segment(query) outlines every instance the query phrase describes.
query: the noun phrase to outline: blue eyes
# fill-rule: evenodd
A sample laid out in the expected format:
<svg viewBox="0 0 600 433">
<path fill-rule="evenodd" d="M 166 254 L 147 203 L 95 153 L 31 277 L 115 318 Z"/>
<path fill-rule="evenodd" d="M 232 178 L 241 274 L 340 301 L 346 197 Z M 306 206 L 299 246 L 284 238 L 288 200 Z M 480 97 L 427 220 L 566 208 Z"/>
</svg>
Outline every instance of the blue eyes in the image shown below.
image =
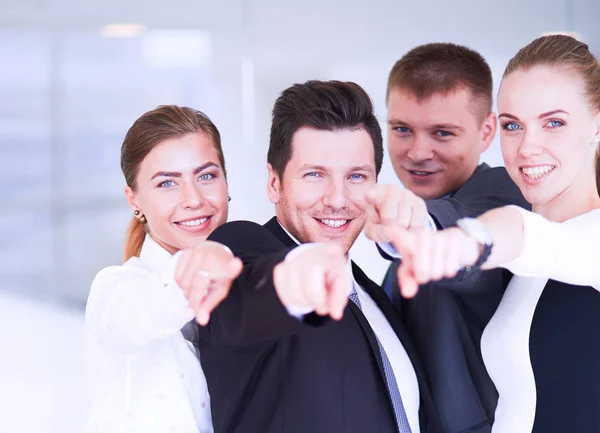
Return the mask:
<svg viewBox="0 0 600 433">
<path fill-rule="evenodd" d="M 318 178 L 323 177 L 321 173 L 315 172 L 309 172 L 304 175 L 304 177 L 314 179 Z M 366 179 L 366 176 L 362 174 L 357 173 L 353 173 L 348 177 L 352 180 L 361 180 Z"/>
<path fill-rule="evenodd" d="M 450 137 L 456 135 L 451 132 L 443 130 L 438 130 L 434 132 L 434 133 L 437 137 L 444 138 Z M 412 132 L 410 128 L 404 126 L 400 126 L 398 127 L 394 127 L 393 130 L 401 134 L 412 134 Z"/>
<path fill-rule="evenodd" d="M 171 180 L 167 180 L 158 184 L 158 187 L 161 188 L 165 188 L 170 187 L 174 185 L 174 182 Z"/>
<path fill-rule="evenodd" d="M 510 122 L 503 125 L 502 124 L 503 129 L 507 130 L 508 131 L 515 131 L 521 128 L 520 126 L 515 123 Z"/>
<path fill-rule="evenodd" d="M 554 128 L 559 127 L 564 125 L 564 122 L 563 122 L 559 120 L 550 120 L 546 125 L 550 127 L 550 128 Z"/>
<path fill-rule="evenodd" d="M 521 129 L 523 128 L 519 125 L 513 122 L 509 122 L 504 124 L 503 123 L 502 127 L 504 130 L 513 132 Z M 549 120 L 544 126 L 549 128 L 551 129 L 561 127 L 565 125 L 564 121 L 553 119 L 555 120 Z"/>
<path fill-rule="evenodd" d="M 211 180 L 215 178 L 215 175 L 211 173 L 204 173 L 206 174 L 202 174 L 199 178 L 199 180 L 206 181 Z"/>
<path fill-rule="evenodd" d="M 203 182 L 208 182 L 216 178 L 217 177 L 215 174 L 211 173 L 203 173 L 205 174 L 201 174 L 198 178 L 198 181 Z M 176 184 L 174 180 L 169 179 L 161 182 L 156 186 L 159 188 L 169 188 L 175 186 Z"/>
</svg>

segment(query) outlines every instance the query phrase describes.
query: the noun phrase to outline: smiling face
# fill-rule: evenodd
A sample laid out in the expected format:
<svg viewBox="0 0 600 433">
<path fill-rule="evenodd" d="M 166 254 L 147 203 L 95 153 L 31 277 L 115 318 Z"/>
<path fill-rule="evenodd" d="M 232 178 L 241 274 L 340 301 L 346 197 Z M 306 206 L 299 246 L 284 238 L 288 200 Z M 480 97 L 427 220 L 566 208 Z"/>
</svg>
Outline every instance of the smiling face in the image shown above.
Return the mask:
<svg viewBox="0 0 600 433">
<path fill-rule="evenodd" d="M 543 213 L 543 209 L 561 202 L 562 207 L 573 199 L 577 200 L 591 193 L 597 195 L 595 181 L 595 157 L 599 127 L 598 112 L 590 107 L 583 79 L 573 71 L 545 66 L 536 66 L 529 69 L 515 71 L 505 77 L 500 88 L 498 100 L 502 150 L 506 167 L 511 177 L 519 187 L 524 196 L 533 206 L 534 210 Z"/>
<path fill-rule="evenodd" d="M 482 121 L 473 105 L 479 102 L 474 101 L 469 90 L 459 89 L 446 95 L 436 94 L 428 98 L 421 100 L 409 91 L 394 87 L 389 93 L 387 106 L 388 124 L 388 144 L 390 157 L 396 174 L 404 186 L 423 199 L 437 199 L 460 188 L 469 178 L 477 167 L 481 153 L 488 148 L 495 134 L 496 126 L 495 114 L 491 113 Z"/>
<path fill-rule="evenodd" d="M 277 217 L 281 224 L 300 242 L 334 242 L 340 244 L 346 252 L 350 249 L 365 224 L 365 195 L 369 187 L 376 182 L 375 154 L 373 142 L 369 134 L 363 129 L 348 129 L 333 131 L 326 131 L 303 127 L 294 134 L 292 142 L 292 155 L 285 168 L 281 179 L 269 164 L 268 196 L 271 202 L 275 204 Z"/>
<path fill-rule="evenodd" d="M 205 240 L 212 231 L 227 220 L 228 208 L 227 182 L 215 146 L 207 134 L 198 132 L 166 140 L 155 146 L 141 162 L 135 181 L 135 191 L 127 185 L 125 190 L 130 206 L 146 217 L 149 232 L 153 239 L 169 252 L 173 253 L 181 249 L 194 247 Z"/>
</svg>

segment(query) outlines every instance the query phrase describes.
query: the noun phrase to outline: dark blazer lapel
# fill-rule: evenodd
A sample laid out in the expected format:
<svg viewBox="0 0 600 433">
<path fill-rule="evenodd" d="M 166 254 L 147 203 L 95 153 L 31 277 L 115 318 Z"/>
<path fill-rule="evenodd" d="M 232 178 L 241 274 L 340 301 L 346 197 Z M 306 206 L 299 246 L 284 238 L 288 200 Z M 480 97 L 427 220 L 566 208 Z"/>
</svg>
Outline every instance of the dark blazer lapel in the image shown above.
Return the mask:
<svg viewBox="0 0 600 433">
<path fill-rule="evenodd" d="M 272 217 L 268 222 L 263 225 L 268 230 L 279 240 L 287 247 L 291 247 L 297 245 L 295 241 L 287 234 L 281 226 L 276 217 Z"/>
</svg>

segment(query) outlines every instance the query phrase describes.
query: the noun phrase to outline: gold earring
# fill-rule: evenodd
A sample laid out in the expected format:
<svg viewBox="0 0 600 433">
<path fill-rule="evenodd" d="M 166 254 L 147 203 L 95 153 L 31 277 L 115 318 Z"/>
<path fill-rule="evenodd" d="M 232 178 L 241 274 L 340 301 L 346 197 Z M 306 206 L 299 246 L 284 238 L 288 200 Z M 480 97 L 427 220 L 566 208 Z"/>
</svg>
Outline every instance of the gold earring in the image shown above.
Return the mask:
<svg viewBox="0 0 600 433">
<path fill-rule="evenodd" d="M 147 223 L 147 219 L 146 219 L 145 215 L 141 215 L 140 217 L 140 211 L 136 209 L 134 212 L 134 214 L 138 219 L 141 224 L 145 224 Z"/>
</svg>

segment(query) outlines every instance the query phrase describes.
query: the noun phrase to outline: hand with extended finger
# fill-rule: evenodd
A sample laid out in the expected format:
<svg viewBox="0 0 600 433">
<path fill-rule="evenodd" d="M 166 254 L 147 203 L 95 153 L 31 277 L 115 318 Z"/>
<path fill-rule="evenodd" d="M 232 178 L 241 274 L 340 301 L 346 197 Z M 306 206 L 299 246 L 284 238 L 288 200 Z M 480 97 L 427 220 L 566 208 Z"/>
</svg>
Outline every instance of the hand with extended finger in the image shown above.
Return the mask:
<svg viewBox="0 0 600 433">
<path fill-rule="evenodd" d="M 342 247 L 336 244 L 308 244 L 299 247 L 288 254 L 285 260 L 275 267 L 273 277 L 276 291 L 283 305 L 289 308 L 312 310 L 321 315 L 329 315 L 336 320 L 341 319 L 346 305 L 351 288 L 351 281 L 347 266 L 347 258 Z"/>
<path fill-rule="evenodd" d="M 427 222 L 427 208 L 424 200 L 417 196 L 409 190 L 397 184 L 386 185 L 382 184 L 376 184 L 366 194 L 367 210 L 366 224 L 364 230 L 367 237 L 375 242 L 386 243 L 391 241 L 397 230 L 408 229 L 423 229 Z"/>
<path fill-rule="evenodd" d="M 436 232 L 423 230 L 419 231 L 397 230 L 392 242 L 397 251 L 402 255 L 402 260 L 398 270 L 398 281 L 402 295 L 406 297 L 412 297 L 417 293 L 419 285 L 426 283 L 456 276 L 459 270 L 476 262 L 480 253 L 480 246 L 477 241 L 456 227 Z"/>
<path fill-rule="evenodd" d="M 235 257 L 229 249 L 223 245 L 212 241 L 206 241 L 197 247 L 182 251 L 175 272 L 175 280 L 182 289 L 189 302 L 191 308 L 196 314 L 196 319 L 200 325 L 206 325 L 210 319 L 210 314 L 216 307 L 228 294 L 232 283 L 240 273 L 243 267 L 241 260 Z"/>
</svg>

